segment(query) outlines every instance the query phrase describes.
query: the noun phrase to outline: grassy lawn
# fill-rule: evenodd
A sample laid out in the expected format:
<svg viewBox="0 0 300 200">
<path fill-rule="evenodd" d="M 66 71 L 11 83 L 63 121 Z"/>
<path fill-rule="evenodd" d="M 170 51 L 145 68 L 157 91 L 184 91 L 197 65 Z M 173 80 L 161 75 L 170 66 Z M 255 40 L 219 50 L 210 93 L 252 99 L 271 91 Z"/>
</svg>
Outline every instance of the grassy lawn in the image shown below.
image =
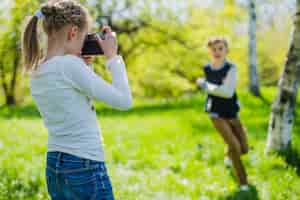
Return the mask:
<svg viewBox="0 0 300 200">
<path fill-rule="evenodd" d="M 123 112 L 114 111 L 101 105 L 97 105 L 99 119 L 104 137 L 106 158 L 115 193 L 117 200 L 208 200 L 212 199 L 273 200 L 300 199 L 300 189 L 299 168 L 287 164 L 284 158 L 273 155 L 264 157 L 264 149 L 266 141 L 270 103 L 275 95 L 274 90 L 264 89 L 265 102 L 246 93 L 240 93 L 242 107 L 241 118 L 248 130 L 251 150 L 243 159 L 247 169 L 252 187 L 250 192 L 239 193 L 231 170 L 226 168 L 223 163 L 225 145 L 222 140 L 213 128 L 209 119 L 203 111 L 204 98 L 202 94 L 175 100 L 139 100 L 131 111 Z M 44 179 L 45 156 L 47 137 L 47 132 L 33 105 L 26 105 L 22 107 L 10 109 L 2 108 L 0 112 L 0 199 L 24 200 L 48 199 Z M 299 117 L 295 124 L 294 135 L 294 146 L 300 146 L 300 141 L 298 137 L 300 132 L 300 122 Z"/>
</svg>

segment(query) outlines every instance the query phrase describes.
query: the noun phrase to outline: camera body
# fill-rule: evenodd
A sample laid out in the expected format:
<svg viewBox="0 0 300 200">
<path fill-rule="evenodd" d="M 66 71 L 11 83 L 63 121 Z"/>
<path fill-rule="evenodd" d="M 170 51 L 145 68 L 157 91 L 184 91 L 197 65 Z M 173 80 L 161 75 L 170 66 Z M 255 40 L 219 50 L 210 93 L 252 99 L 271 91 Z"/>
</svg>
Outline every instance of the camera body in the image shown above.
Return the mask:
<svg viewBox="0 0 300 200">
<path fill-rule="evenodd" d="M 101 39 L 104 39 L 106 34 L 105 32 L 101 32 L 99 33 L 91 33 L 87 34 L 85 38 L 83 47 L 81 53 L 84 57 L 85 54 L 86 56 L 91 55 L 104 55 L 104 53 L 97 39 L 97 35 L 100 36 Z"/>
</svg>

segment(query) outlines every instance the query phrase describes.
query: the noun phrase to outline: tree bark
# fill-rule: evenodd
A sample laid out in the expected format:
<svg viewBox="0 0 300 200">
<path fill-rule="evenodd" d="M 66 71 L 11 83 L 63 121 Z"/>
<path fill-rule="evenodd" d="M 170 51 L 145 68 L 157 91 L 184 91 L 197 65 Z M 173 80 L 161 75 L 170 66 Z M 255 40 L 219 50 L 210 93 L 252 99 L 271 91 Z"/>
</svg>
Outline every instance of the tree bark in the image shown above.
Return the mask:
<svg viewBox="0 0 300 200">
<path fill-rule="evenodd" d="M 5 74 L 4 63 L 0 62 L 0 80 L 1 84 L 5 97 L 5 105 L 12 106 L 16 105 L 17 101 L 16 100 L 16 89 L 18 82 L 18 74 L 20 67 L 21 54 L 19 46 L 16 44 L 13 49 L 15 50 L 15 54 L 12 59 L 13 59 L 12 66 L 12 71 L 8 73 L 10 73 L 10 75 L 7 75 Z"/>
<path fill-rule="evenodd" d="M 7 95 L 6 98 L 6 105 L 8 106 L 12 106 L 16 105 L 16 100 L 14 95 Z"/>
<path fill-rule="evenodd" d="M 256 42 L 256 7 L 255 0 L 249 0 L 249 88 L 251 93 L 256 96 L 260 96 L 259 81 L 258 75 L 257 72 L 257 61 Z"/>
<path fill-rule="evenodd" d="M 284 70 L 279 81 L 278 86 L 279 90 L 276 98 L 273 104 L 269 123 L 268 136 L 266 148 L 265 152 L 267 153 L 271 151 L 281 151 L 287 149 L 291 143 L 292 130 L 294 119 L 298 87 L 299 87 L 300 75 L 300 0 L 297 0 L 297 11 L 296 15 L 294 19 L 294 27 L 293 34 Z"/>
</svg>

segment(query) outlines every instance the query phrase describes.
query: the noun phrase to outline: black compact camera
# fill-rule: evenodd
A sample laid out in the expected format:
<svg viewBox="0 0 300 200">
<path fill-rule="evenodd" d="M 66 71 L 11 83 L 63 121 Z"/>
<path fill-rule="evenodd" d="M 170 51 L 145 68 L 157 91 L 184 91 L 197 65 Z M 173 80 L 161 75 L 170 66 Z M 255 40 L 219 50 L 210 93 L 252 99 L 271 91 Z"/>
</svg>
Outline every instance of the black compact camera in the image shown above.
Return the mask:
<svg viewBox="0 0 300 200">
<path fill-rule="evenodd" d="M 97 40 L 97 35 L 100 36 L 101 39 L 104 39 L 106 34 L 105 32 L 102 32 L 98 33 L 91 33 L 87 34 L 85 38 L 83 47 L 81 53 L 84 57 L 85 54 L 86 56 L 91 55 L 103 55 L 104 53 L 98 41 Z"/>
</svg>

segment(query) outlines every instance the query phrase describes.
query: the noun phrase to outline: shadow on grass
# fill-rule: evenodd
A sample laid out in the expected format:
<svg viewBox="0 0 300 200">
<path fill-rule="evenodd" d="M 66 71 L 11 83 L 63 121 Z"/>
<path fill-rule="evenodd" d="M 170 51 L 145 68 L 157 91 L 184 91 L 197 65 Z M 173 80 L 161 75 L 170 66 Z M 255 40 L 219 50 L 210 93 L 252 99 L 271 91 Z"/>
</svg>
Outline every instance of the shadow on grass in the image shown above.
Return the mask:
<svg viewBox="0 0 300 200">
<path fill-rule="evenodd" d="M 179 102 L 173 101 L 175 102 L 169 101 L 171 102 L 157 104 L 147 105 L 137 106 L 127 111 L 120 112 L 120 111 L 111 108 L 103 107 L 96 108 L 98 115 L 103 116 L 125 116 L 133 114 L 137 114 L 142 115 L 154 113 L 155 114 L 166 111 L 192 109 L 198 109 L 202 110 L 201 103 L 187 102 Z"/>
<path fill-rule="evenodd" d="M 125 116 L 133 114 L 137 114 L 142 115 L 152 113 L 156 113 L 165 111 L 176 110 L 181 110 L 193 108 L 202 110 L 202 106 L 203 102 L 200 102 L 194 99 L 188 99 L 182 100 L 172 100 L 143 105 L 134 107 L 127 111 L 121 111 L 104 106 L 100 104 L 96 104 L 97 115 L 102 116 Z M 31 104 L 24 106 L 14 106 L 8 107 L 4 106 L 0 107 L 0 118 L 8 119 L 15 118 L 30 118 L 28 119 L 40 118 L 40 115 L 35 105 Z"/>
<path fill-rule="evenodd" d="M 295 168 L 296 170 L 297 175 L 300 176 L 300 151 L 298 146 L 300 141 L 300 134 L 299 136 L 300 130 L 300 121 L 299 117 L 296 116 L 299 115 L 299 114 L 296 109 L 294 125 L 293 130 L 294 135 L 293 136 L 293 143 L 290 143 L 286 149 L 282 151 L 278 152 L 278 155 L 284 158 L 285 162 L 289 165 L 288 166 Z M 298 107 L 300 106 L 299 104 Z"/>
<path fill-rule="evenodd" d="M 122 112 L 100 104 L 96 104 L 97 115 L 102 116 L 126 116 L 132 114 L 139 114 L 141 115 L 155 113 L 172 110 L 179 110 L 190 109 L 192 108 L 201 112 L 204 112 L 204 95 L 195 94 L 193 95 L 181 98 L 174 98 L 159 100 L 150 101 L 145 99 L 145 103 L 134 107 L 128 111 Z M 8 119 L 15 118 L 40 118 L 40 115 L 35 105 L 33 104 L 29 104 L 24 106 L 10 106 L 12 107 L 2 106 L 0 108 L 0 118 Z M 266 98 L 262 97 L 257 97 L 263 102 L 263 108 L 260 110 L 266 110 L 270 107 L 270 102 Z M 248 107 L 252 107 L 251 102 L 247 102 L 247 96 L 241 95 L 242 99 Z"/>
<path fill-rule="evenodd" d="M 258 192 L 255 186 L 251 185 L 250 184 L 250 189 L 247 191 L 239 191 L 241 190 L 236 191 L 231 194 L 230 194 L 227 196 L 219 198 L 219 200 L 250 200 L 259 200 L 259 197 Z"/>
<path fill-rule="evenodd" d="M 36 106 L 29 104 L 31 105 L 21 106 L 1 106 L 0 109 L 0 118 L 8 119 L 15 118 L 40 118 L 40 115 L 36 107 Z"/>
<path fill-rule="evenodd" d="M 256 98 L 259 98 L 261 100 L 264 105 L 270 105 L 273 103 L 267 99 L 267 98 L 262 95 L 261 95 Z"/>
<path fill-rule="evenodd" d="M 297 175 L 300 176 L 300 155 L 299 151 L 293 148 L 292 145 L 289 145 L 287 149 L 279 152 L 279 156 L 282 156 L 287 164 L 291 167 L 295 168 L 296 170 Z"/>
</svg>

